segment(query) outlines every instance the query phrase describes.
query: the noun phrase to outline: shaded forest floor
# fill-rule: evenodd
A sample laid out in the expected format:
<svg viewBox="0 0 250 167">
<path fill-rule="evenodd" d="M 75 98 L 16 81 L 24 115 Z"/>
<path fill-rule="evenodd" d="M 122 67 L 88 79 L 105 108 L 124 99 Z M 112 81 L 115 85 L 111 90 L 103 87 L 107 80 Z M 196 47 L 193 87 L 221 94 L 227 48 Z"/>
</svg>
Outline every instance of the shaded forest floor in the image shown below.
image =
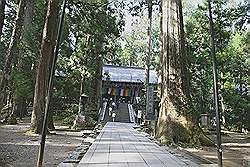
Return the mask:
<svg viewBox="0 0 250 167">
<path fill-rule="evenodd" d="M 223 155 L 223 166 L 226 167 L 242 167 L 243 165 L 243 161 L 246 160 L 250 160 L 250 134 L 239 133 L 235 132 L 223 131 L 222 139 Z M 201 149 L 184 149 L 196 155 L 209 160 L 215 163 L 217 163 L 217 149 L 214 147 L 204 147 Z M 209 135 L 209 137 L 216 141 L 216 136 L 214 135 Z"/>
<path fill-rule="evenodd" d="M 16 125 L 0 125 L 0 166 L 3 167 L 5 166 L 32 167 L 36 166 L 38 152 L 40 141 L 40 135 L 31 135 L 26 133 L 29 128 L 29 120 L 28 118 L 21 122 Z M 44 165 L 49 167 L 56 166 L 72 151 L 82 143 L 83 139 L 82 132 L 71 131 L 67 130 L 68 126 L 56 126 L 56 130 L 54 135 L 48 135 L 46 141 L 45 153 L 44 158 Z"/>
</svg>

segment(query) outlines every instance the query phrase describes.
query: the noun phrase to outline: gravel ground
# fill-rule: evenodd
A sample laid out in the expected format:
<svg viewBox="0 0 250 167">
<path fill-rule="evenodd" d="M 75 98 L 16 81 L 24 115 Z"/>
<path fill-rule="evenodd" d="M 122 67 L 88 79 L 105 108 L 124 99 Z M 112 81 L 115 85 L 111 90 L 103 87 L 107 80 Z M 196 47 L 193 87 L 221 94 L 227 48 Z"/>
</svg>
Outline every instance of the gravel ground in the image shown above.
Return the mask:
<svg viewBox="0 0 250 167">
<path fill-rule="evenodd" d="M 232 132 L 226 132 L 225 130 L 226 135 L 222 136 L 223 159 L 223 166 L 226 167 L 241 167 L 243 166 L 243 162 L 246 160 L 250 161 L 250 134 L 245 135 L 247 134 Z M 207 159 L 215 163 L 217 163 L 217 149 L 214 147 L 203 147 L 203 149 L 193 149 L 195 148 L 188 149 L 184 149 L 196 155 Z M 214 138 L 216 137 L 214 136 L 210 136 Z"/>
<path fill-rule="evenodd" d="M 29 123 L 20 123 L 16 125 L 0 125 L 0 166 L 3 167 L 11 166 L 18 167 L 32 167 L 36 166 L 38 152 L 40 140 L 40 136 L 36 135 L 27 135 L 26 133 L 29 127 Z M 81 144 L 83 140 L 82 136 L 82 132 L 75 132 L 64 130 L 68 127 L 62 126 L 56 126 L 55 135 L 48 135 L 46 141 L 45 153 L 44 158 L 44 166 L 49 167 L 57 166 L 68 154 Z"/>
</svg>

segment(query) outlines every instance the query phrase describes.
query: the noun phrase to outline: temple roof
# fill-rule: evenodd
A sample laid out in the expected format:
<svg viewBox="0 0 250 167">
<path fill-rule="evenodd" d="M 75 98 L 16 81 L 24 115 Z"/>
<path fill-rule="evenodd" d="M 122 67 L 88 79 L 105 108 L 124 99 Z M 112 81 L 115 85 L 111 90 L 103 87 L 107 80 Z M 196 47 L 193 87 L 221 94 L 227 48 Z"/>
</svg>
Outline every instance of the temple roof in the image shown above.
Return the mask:
<svg viewBox="0 0 250 167">
<path fill-rule="evenodd" d="M 116 82 L 121 82 L 144 83 L 145 81 L 145 70 L 144 68 L 136 67 L 118 66 L 112 65 L 104 65 L 103 68 L 102 72 L 103 80 L 106 80 L 107 77 L 104 76 L 108 74 L 108 75 L 111 81 Z M 152 83 L 157 83 L 158 79 L 157 72 L 154 70 L 150 70 L 150 78 L 149 82 Z"/>
</svg>

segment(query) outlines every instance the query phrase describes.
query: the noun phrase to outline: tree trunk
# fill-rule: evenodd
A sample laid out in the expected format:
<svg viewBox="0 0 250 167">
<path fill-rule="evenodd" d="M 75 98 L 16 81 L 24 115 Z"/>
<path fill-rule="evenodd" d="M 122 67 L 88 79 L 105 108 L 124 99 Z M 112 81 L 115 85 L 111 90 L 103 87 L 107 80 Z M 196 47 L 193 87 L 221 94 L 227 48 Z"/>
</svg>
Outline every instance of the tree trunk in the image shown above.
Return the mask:
<svg viewBox="0 0 250 167">
<path fill-rule="evenodd" d="M 40 57 L 37 72 L 35 90 L 33 106 L 33 109 L 31 121 L 31 130 L 35 133 L 41 133 L 42 129 L 44 112 L 45 107 L 45 103 L 47 92 L 49 73 L 51 57 L 53 56 L 53 53 L 56 41 L 55 38 L 56 34 L 55 28 L 56 30 L 57 25 L 55 24 L 57 20 L 59 9 L 59 1 L 57 0 L 49 0 L 48 4 L 48 8 L 47 12 L 46 21 L 44 26 L 42 43 Z"/>
<path fill-rule="evenodd" d="M 59 7 L 58 10 L 57 17 L 55 19 L 54 23 L 53 36 L 51 37 L 52 39 L 52 41 L 56 41 L 58 28 L 59 22 L 58 23 L 59 19 L 58 20 L 59 12 Z M 51 130 L 55 130 L 55 127 L 53 119 L 53 111 L 50 111 L 48 117 L 48 129 Z M 54 53 L 54 48 L 51 52 L 51 54 L 49 62 L 50 62 L 49 67 L 49 73 L 48 73 L 49 75 L 51 71 L 52 65 L 52 61 L 54 60 L 52 60 Z M 48 77 L 48 81 L 49 83 L 50 75 Z"/>
<path fill-rule="evenodd" d="M 17 106 L 14 100 L 12 104 L 12 109 L 9 117 L 8 118 L 7 122 L 9 123 L 7 124 L 13 125 L 17 124 L 17 120 L 15 115 L 16 115 L 17 110 Z"/>
<path fill-rule="evenodd" d="M 55 130 L 55 127 L 53 119 L 53 112 L 51 112 L 53 111 L 49 112 L 48 119 L 48 129 L 51 130 Z"/>
<path fill-rule="evenodd" d="M 224 97 L 222 92 L 220 95 L 221 110 L 221 114 L 222 124 L 223 125 L 226 127 L 225 111 Z M 225 88 L 225 84 L 223 80 L 224 76 L 224 67 L 222 64 L 221 69 L 221 81 L 220 79 L 221 90 L 224 90 Z"/>
<path fill-rule="evenodd" d="M 185 51 L 184 32 L 183 28 L 182 9 L 181 0 L 162 0 L 162 23 L 161 27 L 162 43 L 161 68 L 160 70 L 161 78 L 161 103 L 158 123 L 157 128 L 157 137 L 163 142 L 176 142 L 180 141 L 185 142 L 190 142 L 191 137 L 192 133 L 191 134 L 192 123 L 188 113 L 190 109 L 188 105 L 189 91 L 188 71 L 187 66 Z"/>
<path fill-rule="evenodd" d="M 1 40 L 1 36 L 3 32 L 2 31 L 4 23 L 5 13 L 5 9 L 6 1 L 4 0 L 0 0 L 0 42 Z"/>
<path fill-rule="evenodd" d="M 32 0 L 26 0 L 26 8 L 23 21 L 22 40 L 21 39 L 22 45 L 23 46 L 28 46 L 29 40 L 30 39 L 29 37 L 32 26 L 32 20 L 34 8 L 34 1 Z M 17 119 L 14 117 L 19 116 L 21 120 L 26 110 L 26 103 L 25 105 L 26 96 L 25 94 L 19 95 L 15 92 L 18 92 L 18 87 L 15 88 L 15 86 L 14 86 L 14 90 L 11 90 L 14 92 L 13 99 L 14 103 L 16 104 L 18 113 L 12 114 L 9 116 L 12 117 L 8 120 L 12 120 Z M 17 71 L 27 71 L 31 69 L 31 64 L 26 62 L 26 60 L 24 60 L 26 50 L 25 49 L 21 49 L 19 52 L 18 60 L 15 60 L 18 62 L 15 68 L 17 68 Z M 13 64 L 16 64 L 14 60 Z"/>
<path fill-rule="evenodd" d="M 27 41 L 28 43 L 30 33 L 28 32 L 32 30 L 32 25 L 31 27 L 32 21 L 32 20 L 34 12 L 35 4 L 34 0 L 26 0 L 27 2 L 25 13 L 24 24 L 23 23 L 24 29 L 23 27 L 24 31 L 23 35 L 25 43 Z"/>
<path fill-rule="evenodd" d="M 27 107 L 26 98 L 22 97 L 20 103 L 20 113 L 19 118 L 22 119 L 23 117 L 23 116 L 27 115 Z"/>
<path fill-rule="evenodd" d="M 26 0 L 20 0 L 16 18 L 15 26 L 14 26 L 11 39 L 6 57 L 5 63 L 3 71 L 3 75 L 0 84 L 0 112 L 5 103 L 6 102 L 4 102 L 7 84 L 8 84 L 9 75 L 10 75 L 14 58 L 17 59 L 18 55 L 18 43 L 20 42 L 22 29 L 24 16 L 24 11 L 26 4 Z"/>
<path fill-rule="evenodd" d="M 159 73 L 159 79 L 158 90 L 159 94 L 158 92 L 158 97 L 160 97 L 160 99 L 163 95 L 163 91 L 164 87 L 163 86 L 162 81 L 164 77 L 164 67 L 163 69 L 162 65 L 167 63 L 163 61 L 166 61 L 166 59 L 163 59 L 163 52 L 164 54 L 163 49 L 163 32 L 162 28 L 163 28 L 162 24 L 163 20 L 162 5 L 162 1 L 161 0 L 160 9 L 160 14 L 161 12 L 160 19 L 160 59 L 159 70 L 160 68 Z"/>
<path fill-rule="evenodd" d="M 82 96 L 84 88 L 83 90 L 83 88 L 84 84 L 83 86 L 85 79 L 84 74 L 81 74 L 80 87 L 80 95 L 78 105 L 78 114 L 81 114 L 82 110 L 82 100 L 81 96 Z"/>
<path fill-rule="evenodd" d="M 102 58 L 104 57 L 99 57 L 97 58 L 97 62 L 96 77 L 96 97 L 97 107 L 97 111 L 99 110 L 101 101 L 101 97 L 102 83 L 102 70 L 103 62 Z"/>
</svg>

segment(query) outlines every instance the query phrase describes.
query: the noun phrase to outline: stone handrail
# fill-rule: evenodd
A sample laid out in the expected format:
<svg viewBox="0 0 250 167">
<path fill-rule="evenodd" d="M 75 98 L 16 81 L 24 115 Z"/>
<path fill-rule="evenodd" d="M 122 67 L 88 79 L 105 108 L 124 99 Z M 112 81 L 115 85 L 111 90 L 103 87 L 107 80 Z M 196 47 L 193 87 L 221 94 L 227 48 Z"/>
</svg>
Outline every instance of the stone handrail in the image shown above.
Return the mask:
<svg viewBox="0 0 250 167">
<path fill-rule="evenodd" d="M 129 114 L 130 122 L 135 123 L 135 112 L 134 112 L 132 104 L 128 104 L 128 110 Z"/>
<path fill-rule="evenodd" d="M 107 102 L 104 102 L 102 108 L 100 108 L 100 114 L 99 112 L 100 116 L 100 120 L 103 121 L 104 119 L 107 106 Z"/>
</svg>

